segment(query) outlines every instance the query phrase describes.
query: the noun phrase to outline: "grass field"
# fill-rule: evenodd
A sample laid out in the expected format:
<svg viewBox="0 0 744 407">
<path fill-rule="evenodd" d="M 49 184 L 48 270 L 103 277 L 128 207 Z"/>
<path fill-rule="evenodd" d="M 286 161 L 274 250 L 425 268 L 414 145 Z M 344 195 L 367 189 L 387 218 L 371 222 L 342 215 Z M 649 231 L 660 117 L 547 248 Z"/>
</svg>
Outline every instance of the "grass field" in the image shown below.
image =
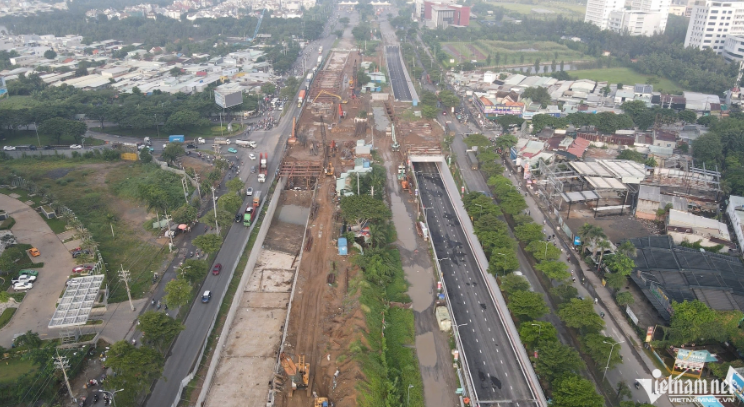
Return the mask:
<svg viewBox="0 0 744 407">
<path fill-rule="evenodd" d="M 32 361 L 19 358 L 21 357 L 16 357 L 0 362 L 0 382 L 5 383 L 12 382 L 14 381 L 23 374 L 33 371 L 34 369 Z"/>
<path fill-rule="evenodd" d="M 581 79 L 588 79 L 596 81 L 606 81 L 612 84 L 621 83 L 625 85 L 644 84 L 648 84 L 650 79 L 654 82 L 654 77 L 638 73 L 629 68 L 622 67 L 612 68 L 585 70 L 568 71 L 569 75 Z M 653 84 L 653 91 L 662 91 L 672 93 L 680 93 L 684 90 L 680 86 L 668 79 L 655 77 L 659 81 Z"/>
<path fill-rule="evenodd" d="M 14 314 L 17 310 L 17 308 L 6 308 L 0 316 L 0 329 L 2 329 L 11 319 Z"/>
<path fill-rule="evenodd" d="M 232 136 L 241 132 L 242 128 L 240 124 L 232 124 L 233 131 L 228 133 L 226 124 L 222 126 L 218 125 L 214 126 L 197 127 L 187 131 L 181 131 L 170 133 L 171 134 L 182 134 L 186 136 L 186 139 L 193 139 L 197 137 L 210 138 L 223 136 L 227 137 Z M 91 130 L 109 134 L 132 137 L 142 138 L 146 137 L 167 139 L 169 133 L 165 132 L 162 128 L 158 131 L 156 128 L 148 129 L 135 129 L 123 128 L 116 126 L 110 126 L 101 130 L 100 127 L 91 128 Z"/>
<path fill-rule="evenodd" d="M 11 97 L 1 99 L 0 104 L 3 108 L 7 108 L 16 109 L 36 107 L 42 103 L 29 96 L 11 96 Z"/>
<path fill-rule="evenodd" d="M 556 2 L 549 2 L 538 4 L 505 3 L 497 2 L 488 3 L 526 16 L 542 18 L 554 18 L 559 15 L 570 17 L 583 17 L 585 13 L 585 5 Z"/>
<path fill-rule="evenodd" d="M 35 130 L 18 130 L 0 138 L 0 144 L 12 146 L 27 145 L 45 146 L 46 145 L 69 145 L 77 143 L 73 138 L 65 137 L 61 138 L 58 143 L 57 139 L 47 135 L 39 133 L 38 140 Z M 84 142 L 85 146 L 92 146 L 105 144 L 102 140 L 91 138 L 86 138 Z"/>
<path fill-rule="evenodd" d="M 553 59 L 558 63 L 594 59 L 578 51 L 574 51 L 563 45 L 555 42 L 547 41 L 532 42 L 524 41 L 513 42 L 485 40 L 481 40 L 471 43 L 449 42 L 442 42 L 443 48 L 451 47 L 462 55 L 465 60 L 484 60 L 489 53 L 492 57 L 491 64 L 496 65 L 495 55 L 499 54 L 498 65 L 533 64 L 537 58 L 543 63 L 550 63 Z M 470 49 L 469 45 L 476 49 L 480 54 L 475 53 Z"/>
</svg>

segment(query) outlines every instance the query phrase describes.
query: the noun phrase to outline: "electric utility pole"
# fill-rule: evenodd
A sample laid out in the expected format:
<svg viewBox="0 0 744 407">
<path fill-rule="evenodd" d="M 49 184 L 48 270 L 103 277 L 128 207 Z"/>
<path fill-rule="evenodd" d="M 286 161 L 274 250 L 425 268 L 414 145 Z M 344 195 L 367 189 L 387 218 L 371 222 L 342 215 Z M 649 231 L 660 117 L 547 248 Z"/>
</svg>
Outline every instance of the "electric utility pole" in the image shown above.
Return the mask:
<svg viewBox="0 0 744 407">
<path fill-rule="evenodd" d="M 56 368 L 61 370 L 63 373 L 64 379 L 70 396 L 73 401 L 78 402 L 74 396 L 66 371 L 67 368 L 69 368 L 69 363 L 66 357 L 59 356 L 58 350 L 56 350 L 56 357 L 52 358 L 54 359 Z"/>
<path fill-rule="evenodd" d="M 220 234 L 218 222 L 217 217 L 216 198 L 215 197 L 215 189 L 213 185 L 211 188 L 212 192 L 213 204 L 214 209 L 215 221 L 216 230 L 218 235 Z"/>
<path fill-rule="evenodd" d="M 133 305 L 130 288 L 129 287 L 128 283 L 130 276 L 130 272 L 129 270 L 125 270 L 123 269 L 123 265 L 121 265 L 121 270 L 119 271 L 119 275 L 121 280 L 124 281 L 127 292 L 131 310 L 135 312 L 135 308 Z"/>
</svg>

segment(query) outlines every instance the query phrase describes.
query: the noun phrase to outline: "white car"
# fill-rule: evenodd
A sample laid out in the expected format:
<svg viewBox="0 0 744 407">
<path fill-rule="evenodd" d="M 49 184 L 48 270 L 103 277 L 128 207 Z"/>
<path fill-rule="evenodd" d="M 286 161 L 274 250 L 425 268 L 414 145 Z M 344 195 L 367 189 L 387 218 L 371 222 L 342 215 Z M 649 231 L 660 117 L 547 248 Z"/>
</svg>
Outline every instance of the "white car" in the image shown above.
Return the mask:
<svg viewBox="0 0 744 407">
<path fill-rule="evenodd" d="M 23 283 L 33 282 L 35 281 L 37 277 L 36 276 L 22 275 L 18 277 L 18 278 L 11 281 L 13 285 Z"/>
<path fill-rule="evenodd" d="M 253 189 L 254 188 L 251 187 L 247 188 L 246 192 L 247 196 L 252 196 L 253 194 Z"/>
<path fill-rule="evenodd" d="M 255 160 L 256 159 L 256 155 L 252 153 L 251 154 L 250 152 L 249 157 L 251 160 Z"/>
<path fill-rule="evenodd" d="M 74 145 L 70 145 L 70 149 L 82 149 L 82 146 L 77 144 L 72 144 Z"/>
<path fill-rule="evenodd" d="M 14 146 L 4 146 L 3 149 L 5 151 L 15 151 L 16 149 L 16 147 Z"/>
<path fill-rule="evenodd" d="M 33 286 L 34 285 L 30 282 L 21 282 L 13 285 L 13 289 L 16 291 L 21 291 L 30 290 Z"/>
<path fill-rule="evenodd" d="M 205 144 L 205 142 L 206 142 L 204 138 L 200 137 L 197 140 L 198 144 Z"/>
</svg>

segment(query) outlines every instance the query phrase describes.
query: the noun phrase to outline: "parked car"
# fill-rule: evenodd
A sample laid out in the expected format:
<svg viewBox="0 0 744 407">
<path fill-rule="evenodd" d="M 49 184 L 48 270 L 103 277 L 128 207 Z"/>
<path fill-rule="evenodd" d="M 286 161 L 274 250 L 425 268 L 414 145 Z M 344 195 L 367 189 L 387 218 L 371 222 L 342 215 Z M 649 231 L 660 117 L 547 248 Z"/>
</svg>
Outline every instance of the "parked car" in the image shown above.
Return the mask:
<svg viewBox="0 0 744 407">
<path fill-rule="evenodd" d="M 186 147 L 188 149 L 195 149 L 197 148 L 196 145 L 192 144 L 187 144 Z"/>
<path fill-rule="evenodd" d="M 220 271 L 221 271 L 222 267 L 221 263 L 217 263 L 213 266 L 212 273 L 214 275 L 219 275 Z"/>
<path fill-rule="evenodd" d="M 82 145 L 74 144 L 72 145 L 70 145 L 70 149 L 82 149 Z"/>
<path fill-rule="evenodd" d="M 16 291 L 22 291 L 29 290 L 33 287 L 33 283 L 29 282 L 20 282 L 13 285 L 13 289 Z"/>
<path fill-rule="evenodd" d="M 19 275 L 25 275 L 34 276 L 38 276 L 38 272 L 37 270 L 29 269 L 24 269 L 19 272 Z"/>
<path fill-rule="evenodd" d="M 249 154 L 249 159 L 254 160 L 256 159 L 256 155 L 252 153 Z"/>
<path fill-rule="evenodd" d="M 29 150 L 36 151 L 37 149 L 38 148 L 34 145 L 30 145 L 29 148 Z"/>
<path fill-rule="evenodd" d="M 54 148 L 50 145 L 46 145 L 42 148 L 45 150 L 50 150 Z"/>
<path fill-rule="evenodd" d="M 254 188 L 251 187 L 247 188 L 246 193 L 247 196 L 252 196 L 253 194 L 253 189 Z"/>
<path fill-rule="evenodd" d="M 28 250 L 28 254 L 33 257 L 37 257 L 40 256 L 40 252 L 38 248 L 34 247 L 32 247 L 32 248 Z"/>
<path fill-rule="evenodd" d="M 203 302 L 201 303 L 207 303 L 210 301 L 212 294 L 211 296 L 211 291 L 208 290 L 203 293 L 201 301 Z"/>
<path fill-rule="evenodd" d="M 35 276 L 22 275 L 15 279 L 11 280 L 11 283 L 15 285 L 16 284 L 36 281 L 37 277 Z"/>
<path fill-rule="evenodd" d="M 238 223 L 242 220 L 242 217 L 240 213 L 239 213 L 235 215 L 235 222 Z"/>
<path fill-rule="evenodd" d="M 252 175 L 254 173 L 256 173 L 256 167 L 255 165 L 251 167 L 251 171 Z"/>
<path fill-rule="evenodd" d="M 15 151 L 16 149 L 16 147 L 14 146 L 4 146 L 3 149 L 5 151 Z"/>
<path fill-rule="evenodd" d="M 93 270 L 93 266 L 89 265 L 85 265 L 83 266 L 77 266 L 72 269 L 72 272 L 75 273 L 81 273 L 85 271 L 91 271 Z"/>
</svg>

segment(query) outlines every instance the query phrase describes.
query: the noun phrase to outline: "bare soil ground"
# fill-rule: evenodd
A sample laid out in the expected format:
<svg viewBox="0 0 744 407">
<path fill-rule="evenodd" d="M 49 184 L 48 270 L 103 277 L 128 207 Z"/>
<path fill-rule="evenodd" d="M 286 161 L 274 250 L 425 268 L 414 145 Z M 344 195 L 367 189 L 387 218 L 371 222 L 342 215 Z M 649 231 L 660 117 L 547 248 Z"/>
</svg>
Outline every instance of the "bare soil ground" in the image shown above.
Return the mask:
<svg viewBox="0 0 744 407">
<path fill-rule="evenodd" d="M 297 286 L 292 305 L 285 348 L 285 352 L 296 362 L 301 354 L 306 356 L 306 362 L 310 363 L 310 391 L 295 391 L 291 398 L 286 384 L 284 392 L 277 394 L 276 405 L 282 407 L 304 407 L 312 405 L 312 391 L 316 392 L 318 396 L 328 397 L 337 406 L 356 406 L 356 384 L 361 376 L 359 369 L 354 360 L 346 355 L 339 357 L 347 351 L 350 344 L 364 328 L 364 319 L 353 299 L 347 298 L 348 282 L 355 272 L 345 257 L 338 255 L 333 231 L 335 226 L 334 217 L 336 207 L 333 196 L 334 184 L 330 178 L 322 178 L 316 196 L 319 209 L 307 230 L 313 239 L 312 248 L 304 253 L 297 276 Z M 328 284 L 328 274 L 335 274 L 335 283 Z M 338 369 L 339 373 L 334 384 L 334 374 Z"/>
<path fill-rule="evenodd" d="M 605 149 L 594 147 L 589 147 L 585 153 L 584 158 L 603 159 L 611 159 L 616 158 L 619 153 L 619 151 L 613 148 L 609 148 Z"/>
</svg>

